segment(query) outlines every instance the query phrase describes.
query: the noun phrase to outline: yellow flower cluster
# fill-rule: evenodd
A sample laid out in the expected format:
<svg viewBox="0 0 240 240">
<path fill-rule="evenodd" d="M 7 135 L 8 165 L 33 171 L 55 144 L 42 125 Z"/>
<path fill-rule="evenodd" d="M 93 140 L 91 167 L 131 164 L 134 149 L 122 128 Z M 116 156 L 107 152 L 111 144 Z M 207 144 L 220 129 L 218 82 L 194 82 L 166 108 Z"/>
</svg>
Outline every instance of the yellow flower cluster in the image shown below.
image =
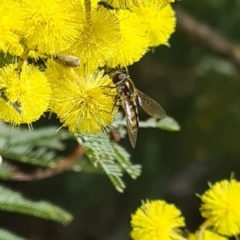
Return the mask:
<svg viewBox="0 0 240 240">
<path fill-rule="evenodd" d="M 142 204 L 142 205 L 136 212 L 132 217 L 131 223 L 133 228 L 131 235 L 132 239 L 137 240 L 160 240 L 158 239 L 167 240 L 174 240 L 172 239 L 180 240 L 181 238 L 180 232 L 179 228 L 185 226 L 185 221 L 181 214 L 180 210 L 173 205 L 161 200 L 157 200 L 153 201 L 148 201 Z"/>
<path fill-rule="evenodd" d="M 41 116 L 46 111 L 51 111 L 57 114 L 63 125 L 68 127 L 71 132 L 97 133 L 110 124 L 116 112 L 114 101 L 116 94 L 110 78 L 98 69 L 105 67 L 114 68 L 118 66 L 126 67 L 137 61 L 151 48 L 163 44 L 167 45 L 170 37 L 175 29 L 176 21 L 173 9 L 170 4 L 172 0 L 50 0 L 35 1 L 29 0 L 0 0 L 0 11 L 1 15 L 0 24 L 1 33 L 0 40 L 0 51 L 17 57 L 15 63 L 0 69 L 0 118 L 15 125 L 26 123 L 30 124 Z M 41 69 L 27 63 L 28 57 L 40 57 L 47 61 L 46 69 Z"/>
<path fill-rule="evenodd" d="M 235 236 L 240 234 L 240 223 L 239 225 L 240 219 L 240 182 L 234 179 L 229 180 L 223 180 L 215 184 L 207 191 L 201 196 L 202 204 L 200 209 L 203 217 L 207 219 L 203 227 L 205 228 L 210 226 L 214 228 L 218 233 L 228 236 Z"/>
<path fill-rule="evenodd" d="M 183 240 L 226 240 L 230 237 L 236 236 L 240 234 L 240 182 L 232 178 L 229 180 L 223 180 L 213 185 L 210 185 L 210 189 L 206 191 L 203 195 L 199 196 L 201 198 L 202 202 L 200 209 L 202 216 L 207 219 L 194 234 L 189 234 L 187 238 L 183 237 L 184 235 L 179 228 L 185 226 L 183 217 L 181 216 L 181 212 L 173 205 L 161 200 L 149 201 L 145 202 L 132 216 L 131 223 L 133 229 L 130 235 L 135 240 L 168 240 L 172 239 Z"/>
</svg>

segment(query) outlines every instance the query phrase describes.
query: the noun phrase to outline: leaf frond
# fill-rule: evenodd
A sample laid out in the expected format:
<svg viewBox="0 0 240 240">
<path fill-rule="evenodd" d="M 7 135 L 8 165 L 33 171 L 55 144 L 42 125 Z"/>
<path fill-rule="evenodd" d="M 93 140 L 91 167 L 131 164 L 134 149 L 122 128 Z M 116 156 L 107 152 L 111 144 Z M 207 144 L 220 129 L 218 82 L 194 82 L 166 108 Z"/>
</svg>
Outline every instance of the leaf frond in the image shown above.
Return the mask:
<svg viewBox="0 0 240 240">
<path fill-rule="evenodd" d="M 124 191 L 125 185 L 122 179 L 124 172 L 128 173 L 133 179 L 137 178 L 141 173 L 141 165 L 133 165 L 130 160 L 130 156 L 124 148 L 120 147 L 117 143 L 111 142 L 109 138 L 110 137 L 103 133 L 98 135 L 76 135 L 78 141 L 83 145 L 84 151 L 90 162 L 94 168 L 101 169 L 109 178 L 117 191 L 122 192 Z"/>
<path fill-rule="evenodd" d="M 65 148 L 64 144 L 60 141 L 67 139 L 70 135 L 66 131 L 56 132 L 57 129 L 54 127 L 47 127 L 43 128 L 35 129 L 31 132 L 26 129 L 21 129 L 17 132 L 9 129 L 6 124 L 0 123 L 0 150 L 2 157 L 21 162 L 43 167 L 54 167 L 60 159 L 58 156 L 58 152 L 64 150 Z"/>
<path fill-rule="evenodd" d="M 29 200 L 23 197 L 21 194 L 4 187 L 0 185 L 0 210 L 25 214 L 50 220 L 62 223 L 63 224 L 67 224 L 72 220 L 72 216 L 67 212 L 58 207 L 57 206 L 45 201 L 35 201 Z"/>
<path fill-rule="evenodd" d="M 12 176 L 15 169 L 15 167 L 8 163 L 4 161 L 3 162 L 0 166 L 0 179 L 6 180 L 11 179 Z"/>
<path fill-rule="evenodd" d="M 26 239 L 16 235 L 12 233 L 7 230 L 0 228 L 0 240 L 26 240 Z"/>
<path fill-rule="evenodd" d="M 158 128 L 164 130 L 173 132 L 174 131 L 180 131 L 181 128 L 177 121 L 173 118 L 169 116 L 166 117 L 166 118 L 159 120 L 154 118 L 150 118 L 145 121 L 139 121 L 139 127 L 142 128 Z M 121 127 L 122 126 L 126 126 L 126 120 L 125 118 L 119 119 L 120 118 L 116 119 L 115 120 L 112 125 L 113 126 L 117 128 Z"/>
</svg>

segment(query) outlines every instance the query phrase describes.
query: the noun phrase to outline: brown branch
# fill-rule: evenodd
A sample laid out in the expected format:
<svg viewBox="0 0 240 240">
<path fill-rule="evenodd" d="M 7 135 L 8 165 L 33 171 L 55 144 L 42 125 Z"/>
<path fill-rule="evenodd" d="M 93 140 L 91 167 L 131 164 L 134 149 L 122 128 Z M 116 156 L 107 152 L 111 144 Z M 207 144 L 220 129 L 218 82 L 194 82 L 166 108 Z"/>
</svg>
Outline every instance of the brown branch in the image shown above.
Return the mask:
<svg viewBox="0 0 240 240">
<path fill-rule="evenodd" d="M 83 156 L 84 152 L 82 146 L 78 145 L 78 146 L 74 151 L 72 154 L 67 157 L 62 159 L 55 168 L 43 169 L 39 169 L 34 172 L 29 174 L 21 172 L 17 172 L 14 168 L 12 179 L 11 177 L 11 180 L 24 181 L 31 181 L 38 180 L 51 177 L 55 175 L 59 174 L 69 169 Z"/>
<path fill-rule="evenodd" d="M 177 13 L 178 27 L 180 31 L 184 33 L 189 40 L 197 43 L 202 45 L 209 50 L 214 53 L 232 62 L 240 70 L 240 45 L 232 42 L 222 36 L 214 30 L 208 26 L 196 20 L 182 9 L 177 9 Z"/>
</svg>

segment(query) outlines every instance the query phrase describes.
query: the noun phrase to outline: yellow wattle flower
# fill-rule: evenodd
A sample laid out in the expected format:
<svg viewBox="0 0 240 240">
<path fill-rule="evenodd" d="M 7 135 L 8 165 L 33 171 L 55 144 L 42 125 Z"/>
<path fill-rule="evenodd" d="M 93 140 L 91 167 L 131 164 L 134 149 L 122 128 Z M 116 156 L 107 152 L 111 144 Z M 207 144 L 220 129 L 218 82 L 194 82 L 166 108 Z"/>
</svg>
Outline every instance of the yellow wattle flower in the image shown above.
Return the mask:
<svg viewBox="0 0 240 240">
<path fill-rule="evenodd" d="M 22 30 L 23 25 L 22 16 L 22 11 L 20 7 L 20 3 L 18 1 L 10 0 L 0 0 L 0 33 L 1 31 L 0 38 L 0 51 L 3 51 L 4 53 L 9 52 L 14 55 L 20 55 L 23 49 L 19 42 L 20 42 L 20 36 L 19 34 Z"/>
<path fill-rule="evenodd" d="M 168 44 L 168 41 L 171 35 L 175 30 L 176 24 L 176 20 L 175 13 L 171 5 L 170 4 L 166 4 L 162 7 L 159 8 L 157 1 L 146 5 L 132 8 L 133 11 L 139 15 L 139 16 L 147 27 L 149 36 L 149 47 L 155 47 L 161 44 Z"/>
<path fill-rule="evenodd" d="M 50 98 L 50 94 L 51 90 L 46 77 L 37 67 L 31 65 L 25 64 L 23 65 L 20 77 L 18 73 L 15 70 L 18 64 L 10 64 L 5 67 L 0 68 L 0 90 L 1 94 L 0 101 L 0 118 L 7 122 L 9 122 L 14 125 L 18 125 L 24 123 L 30 124 L 38 119 L 48 107 Z"/>
<path fill-rule="evenodd" d="M 82 6 L 78 0 L 44 0 L 38 1 L 26 0 L 22 0 L 22 9 L 24 17 L 24 38 L 26 42 L 27 47 L 32 50 L 36 50 L 40 53 L 55 54 L 65 50 L 70 47 L 77 38 L 80 30 L 82 28 L 81 19 L 83 14 L 82 10 Z"/>
<path fill-rule="evenodd" d="M 239 225 L 240 217 L 240 182 L 234 179 L 230 179 L 230 181 L 226 180 L 223 180 L 215 184 L 201 196 L 202 204 L 200 210 L 202 216 L 207 219 L 203 226 L 207 227 L 210 226 L 214 228 L 214 230 L 221 234 L 228 236 L 237 236 L 240 232 L 240 223 Z"/>
<path fill-rule="evenodd" d="M 137 61 L 147 52 L 149 40 L 148 39 L 147 28 L 144 24 L 141 18 L 136 14 L 128 10 L 118 10 L 116 13 L 120 24 L 120 28 L 121 38 L 119 38 L 120 43 L 118 48 L 116 48 L 115 54 L 107 63 L 108 66 L 115 67 L 119 65 L 122 66 L 127 66 L 132 64 Z"/>
<path fill-rule="evenodd" d="M 51 67 L 46 73 L 51 82 L 52 90 L 52 100 L 49 108 L 57 115 L 64 126 L 68 127 L 71 132 L 78 133 L 98 133 L 103 129 L 108 127 L 108 125 L 112 122 L 117 110 L 114 106 L 114 96 L 116 95 L 116 91 L 113 87 L 112 82 L 108 75 L 103 75 L 103 71 L 92 72 L 87 70 L 71 69 L 65 69 L 60 65 L 56 65 L 51 71 Z M 55 69 L 60 69 L 57 71 L 61 74 L 55 74 Z"/>
<path fill-rule="evenodd" d="M 92 9 L 91 12 L 85 13 L 90 15 L 89 19 L 84 19 L 83 22 L 84 22 L 82 31 L 80 31 L 78 38 L 71 48 L 66 52 L 76 55 L 80 59 L 82 64 L 86 64 L 92 69 L 105 65 L 108 60 L 113 58 L 119 46 L 120 41 L 121 37 L 120 32 L 119 22 L 117 18 L 114 13 L 102 7 L 95 9 L 97 8 Z"/>
<path fill-rule="evenodd" d="M 181 213 L 173 204 L 169 204 L 164 201 L 160 200 L 153 201 L 147 201 L 143 203 L 141 207 L 137 209 L 136 213 L 132 215 L 131 219 L 132 231 L 130 235 L 133 240 L 166 240 L 181 239 L 181 236 L 179 228 L 185 226 L 185 222 L 183 216 L 182 218 Z"/>
</svg>

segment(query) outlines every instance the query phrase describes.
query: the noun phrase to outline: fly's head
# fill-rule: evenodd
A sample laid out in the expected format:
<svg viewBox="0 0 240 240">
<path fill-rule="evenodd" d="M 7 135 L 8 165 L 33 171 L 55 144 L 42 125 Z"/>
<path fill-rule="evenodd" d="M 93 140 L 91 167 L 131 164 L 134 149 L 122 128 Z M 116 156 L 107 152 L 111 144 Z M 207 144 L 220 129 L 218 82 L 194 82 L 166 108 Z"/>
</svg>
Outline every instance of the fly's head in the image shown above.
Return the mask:
<svg viewBox="0 0 240 240">
<path fill-rule="evenodd" d="M 129 75 L 126 70 L 119 68 L 115 70 L 111 73 L 111 76 L 112 80 L 115 85 L 119 85 L 123 83 L 128 77 L 129 79 Z"/>
</svg>

